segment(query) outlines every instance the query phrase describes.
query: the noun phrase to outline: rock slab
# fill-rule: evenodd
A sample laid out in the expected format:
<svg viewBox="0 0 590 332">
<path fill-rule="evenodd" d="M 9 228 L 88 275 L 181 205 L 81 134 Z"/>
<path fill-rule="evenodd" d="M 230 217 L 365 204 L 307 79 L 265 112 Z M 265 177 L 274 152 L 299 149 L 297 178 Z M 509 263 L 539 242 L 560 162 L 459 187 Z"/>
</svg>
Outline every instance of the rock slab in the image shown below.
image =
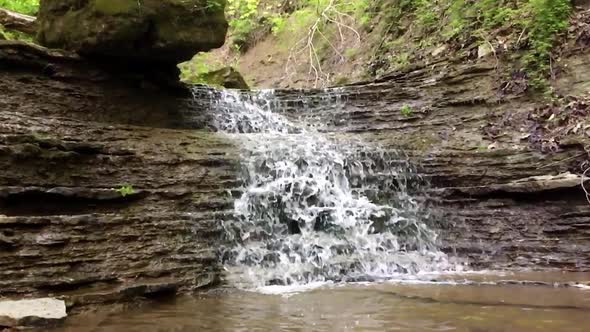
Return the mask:
<svg viewBox="0 0 590 332">
<path fill-rule="evenodd" d="M 33 299 L 9 301 L 0 301 L 0 328 L 5 327 L 10 328 L 20 326 L 43 325 L 61 320 L 67 317 L 66 309 L 66 305 L 64 301 L 52 298 L 41 298 L 39 299 Z"/>
</svg>

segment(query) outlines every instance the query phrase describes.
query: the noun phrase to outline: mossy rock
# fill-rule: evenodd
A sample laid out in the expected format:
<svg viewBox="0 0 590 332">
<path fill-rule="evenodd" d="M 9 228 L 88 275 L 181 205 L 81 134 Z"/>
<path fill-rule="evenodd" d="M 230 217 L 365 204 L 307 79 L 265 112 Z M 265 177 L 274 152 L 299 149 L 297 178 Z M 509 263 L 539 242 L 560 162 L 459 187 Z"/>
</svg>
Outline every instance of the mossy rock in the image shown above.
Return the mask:
<svg viewBox="0 0 590 332">
<path fill-rule="evenodd" d="M 190 59 L 194 54 L 222 46 L 225 40 L 228 24 L 224 15 L 226 0 L 41 0 L 38 18 L 39 24 L 38 42 L 48 47 L 72 50 L 84 55 L 132 59 L 147 62 L 156 62 L 177 63 Z"/>
<path fill-rule="evenodd" d="M 213 71 L 203 74 L 202 81 L 210 85 L 222 87 L 230 89 L 237 89 L 248 90 L 249 87 L 242 75 L 238 71 L 231 67 L 225 67 L 218 70 Z"/>
</svg>

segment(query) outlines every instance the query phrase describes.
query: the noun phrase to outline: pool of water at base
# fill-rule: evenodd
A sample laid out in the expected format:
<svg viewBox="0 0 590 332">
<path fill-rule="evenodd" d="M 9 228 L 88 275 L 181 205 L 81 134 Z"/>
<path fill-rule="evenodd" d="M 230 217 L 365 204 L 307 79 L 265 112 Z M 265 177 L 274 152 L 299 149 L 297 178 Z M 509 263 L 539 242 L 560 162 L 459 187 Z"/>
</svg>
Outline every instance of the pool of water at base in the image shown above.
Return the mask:
<svg viewBox="0 0 590 332">
<path fill-rule="evenodd" d="M 499 274 L 478 274 L 422 276 L 416 280 L 402 280 L 361 284 L 327 284 L 303 288 L 292 288 L 271 287 L 255 291 L 219 290 L 157 303 L 126 311 L 101 311 L 74 316 L 54 332 L 120 332 L 257 331 L 413 331 L 527 332 L 531 331 L 590 332 L 590 273 L 503 273 Z"/>
</svg>

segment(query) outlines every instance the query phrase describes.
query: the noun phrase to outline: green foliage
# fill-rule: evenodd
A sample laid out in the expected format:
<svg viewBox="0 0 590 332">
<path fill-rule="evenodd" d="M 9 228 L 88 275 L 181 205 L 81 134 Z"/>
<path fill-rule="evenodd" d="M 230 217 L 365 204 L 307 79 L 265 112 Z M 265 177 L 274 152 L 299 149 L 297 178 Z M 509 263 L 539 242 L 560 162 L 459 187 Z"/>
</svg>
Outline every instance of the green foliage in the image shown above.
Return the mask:
<svg viewBox="0 0 590 332">
<path fill-rule="evenodd" d="M 350 15 L 356 18 L 360 25 L 364 25 L 368 23 L 371 17 L 370 14 L 371 14 L 368 10 L 370 7 L 372 1 L 368 0 L 341 0 L 336 2 L 336 10 L 340 12 L 345 14 Z"/>
<path fill-rule="evenodd" d="M 296 11 L 291 15 L 291 19 L 289 23 L 289 30 L 293 32 L 294 31 L 298 31 L 306 28 L 316 19 L 318 14 L 316 10 L 310 7 L 306 7 Z"/>
<path fill-rule="evenodd" d="M 283 11 L 283 7 L 287 2 L 278 5 L 275 1 L 265 0 L 228 0 L 228 5 L 226 11 L 226 15 L 229 21 L 231 35 L 234 43 L 240 44 L 246 42 L 252 33 L 259 28 L 266 26 L 270 27 L 270 31 L 276 36 L 287 29 L 291 32 L 305 30 L 320 16 L 323 11 L 330 4 L 330 0 L 292 0 L 288 2 L 295 8 L 294 12 L 287 13 Z M 359 22 L 363 25 L 371 19 L 367 10 L 374 0 L 334 0 L 334 10 L 345 15 L 358 18 Z M 327 25 L 330 22 L 320 22 Z"/>
<path fill-rule="evenodd" d="M 523 58 L 524 63 L 529 70 L 529 75 L 532 86 L 541 89 L 545 89 L 546 85 L 545 76 L 550 69 L 551 53 L 557 34 L 567 28 L 568 24 L 568 18 L 571 10 L 571 6 L 569 0 L 530 0 L 527 7 L 529 15 L 525 21 L 529 31 L 528 36 L 529 51 Z"/>
<path fill-rule="evenodd" d="M 29 15 L 34 15 L 37 13 L 39 5 L 39 0 L 0 0 L 0 7 L 11 10 L 17 12 Z"/>
<path fill-rule="evenodd" d="M 511 3 L 511 1 L 482 0 L 475 2 L 472 9 L 471 9 L 484 29 L 489 29 L 504 25 L 510 21 L 517 18 L 517 16 L 520 12 L 517 6 L 517 3 Z M 459 10 L 465 8 L 464 4 Z"/>
<path fill-rule="evenodd" d="M 400 110 L 400 112 L 403 116 L 407 117 L 413 114 L 413 109 L 408 105 L 403 105 Z"/>
<path fill-rule="evenodd" d="M 344 54 L 344 55 L 347 59 L 351 59 L 355 58 L 360 52 L 362 50 L 356 47 L 351 47 L 353 48 L 349 48 L 345 49 Z"/>
<path fill-rule="evenodd" d="M 1 25 L 0 26 L 0 40 L 18 40 L 22 41 L 33 42 L 33 37 L 24 33 L 18 31 L 14 31 L 8 30 Z"/>
<path fill-rule="evenodd" d="M 114 190 L 119 193 L 122 197 L 125 197 L 131 195 L 135 193 L 133 186 L 127 184 L 123 184 L 125 185 L 122 185 L 117 189 Z"/>
<path fill-rule="evenodd" d="M 230 58 L 223 61 L 211 53 L 200 53 L 194 56 L 190 61 L 179 64 L 178 66 L 181 72 L 180 77 L 181 81 L 193 84 L 204 84 L 217 87 L 222 87 L 222 83 L 217 75 L 212 75 L 212 73 L 223 68 L 232 67 L 238 67 L 239 53 L 238 46 L 234 45 L 233 56 Z"/>
<path fill-rule="evenodd" d="M 275 36 L 279 34 L 280 32 L 284 30 L 287 22 L 286 17 L 280 14 L 272 14 L 274 15 L 270 15 L 271 30 L 272 32 Z"/>
<path fill-rule="evenodd" d="M 558 34 L 566 29 L 571 8 L 571 0 L 440 0 L 436 1 L 426 0 L 391 0 L 387 3 L 396 3 L 399 10 L 391 10 L 393 15 L 390 19 L 394 22 L 398 21 L 409 14 L 413 14 L 417 30 L 422 32 L 422 41 L 428 33 L 430 38 L 436 38 L 438 42 L 463 44 L 474 38 L 483 42 L 494 40 L 496 32 L 504 30 L 516 32 L 521 43 L 514 45 L 523 50 L 522 61 L 531 85 L 538 88 L 542 88 L 547 74 L 550 69 L 551 53 Z M 390 63 L 398 66 L 398 58 L 390 56 Z M 401 54 L 398 49 L 396 53 Z"/>
<path fill-rule="evenodd" d="M 29 15 L 35 15 L 38 9 L 39 4 L 39 0 L 0 0 L 0 8 L 3 8 Z M 13 40 L 18 40 L 30 42 L 33 42 L 33 36 L 28 35 L 24 33 L 18 31 L 14 31 L 7 29 L 0 25 L 0 39 Z"/>
<path fill-rule="evenodd" d="M 23 41 L 31 43 L 34 43 L 34 39 L 33 36 L 17 31 L 10 31 L 6 30 L 8 31 L 4 31 L 4 35 L 7 40 L 14 40 Z"/>
<path fill-rule="evenodd" d="M 410 53 L 401 51 L 403 52 L 397 53 L 399 54 L 390 55 L 388 58 L 389 63 L 395 68 L 399 69 L 404 67 L 410 64 Z"/>
<path fill-rule="evenodd" d="M 450 25 L 455 31 L 466 30 L 466 22 L 470 16 L 476 18 L 471 27 L 476 27 L 482 35 L 490 32 L 494 28 L 503 27 L 509 24 L 522 31 L 528 40 L 527 47 L 523 60 L 533 84 L 539 86 L 549 69 L 549 63 L 556 36 L 567 27 L 569 14 L 571 10 L 570 0 L 482 0 L 471 2 L 464 0 L 453 0 L 450 13 L 451 21 Z"/>
<path fill-rule="evenodd" d="M 415 9 L 415 14 L 418 22 L 421 26 L 426 27 L 433 27 L 437 23 L 439 19 L 437 2 L 435 2 L 428 0 L 414 0 L 413 6 Z"/>
<path fill-rule="evenodd" d="M 467 32 L 467 30 L 482 29 L 489 29 L 497 27 L 507 22 L 516 16 L 518 12 L 516 5 L 520 2 L 527 0 L 479 0 L 475 1 L 467 0 L 444 0 L 440 1 L 420 0 L 407 0 L 400 2 L 405 3 L 406 10 L 413 11 L 418 23 L 424 28 L 431 29 L 437 29 L 445 36 L 449 38 L 457 36 L 460 32 Z M 440 23 L 444 23 L 444 26 L 436 26 Z"/>
<path fill-rule="evenodd" d="M 259 0 L 229 0 L 226 9 L 226 15 L 229 21 L 230 33 L 233 39 L 234 43 L 240 44 L 245 42 L 250 34 L 258 25 L 257 17 L 259 4 Z"/>
<path fill-rule="evenodd" d="M 350 83 L 350 77 L 346 75 L 339 75 L 334 78 L 333 83 L 338 86 L 342 86 L 347 84 Z"/>
<path fill-rule="evenodd" d="M 218 0 L 206 0 L 205 9 L 205 10 L 209 11 L 214 12 L 221 10 L 223 7 L 223 3 Z"/>
</svg>

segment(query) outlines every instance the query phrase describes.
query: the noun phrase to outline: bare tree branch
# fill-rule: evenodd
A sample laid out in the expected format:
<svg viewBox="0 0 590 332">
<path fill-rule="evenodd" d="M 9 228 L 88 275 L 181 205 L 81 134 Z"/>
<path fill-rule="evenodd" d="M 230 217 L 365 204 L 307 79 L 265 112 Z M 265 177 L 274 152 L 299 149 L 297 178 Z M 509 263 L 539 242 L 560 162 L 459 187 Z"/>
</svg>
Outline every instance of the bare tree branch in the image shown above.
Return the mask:
<svg viewBox="0 0 590 332">
<path fill-rule="evenodd" d="M 308 29 L 306 36 L 300 40 L 291 48 L 285 70 L 288 77 L 291 71 L 295 71 L 297 56 L 303 53 L 307 53 L 307 61 L 309 64 L 308 75 L 312 77 L 314 81 L 314 87 L 329 85 L 330 75 L 325 73 L 322 69 L 321 58 L 317 51 L 316 38 L 318 35 L 325 40 L 332 50 L 340 57 L 341 61 L 345 59 L 342 52 L 331 42 L 322 29 L 324 23 L 330 23 L 335 25 L 338 31 L 340 42 L 340 48 L 345 47 L 346 38 L 343 31 L 348 30 L 354 34 L 359 44 L 361 40 L 360 33 L 349 24 L 346 23 L 346 19 L 354 21 L 353 17 L 345 13 L 340 12 L 336 7 L 335 0 L 330 0 L 327 6 L 320 11 L 318 7 L 318 17 Z"/>
<path fill-rule="evenodd" d="M 36 17 L 31 16 L 18 13 L 11 11 L 6 9 L 0 8 L 0 24 L 9 29 L 18 31 L 32 35 L 36 33 L 37 28 Z"/>
</svg>

